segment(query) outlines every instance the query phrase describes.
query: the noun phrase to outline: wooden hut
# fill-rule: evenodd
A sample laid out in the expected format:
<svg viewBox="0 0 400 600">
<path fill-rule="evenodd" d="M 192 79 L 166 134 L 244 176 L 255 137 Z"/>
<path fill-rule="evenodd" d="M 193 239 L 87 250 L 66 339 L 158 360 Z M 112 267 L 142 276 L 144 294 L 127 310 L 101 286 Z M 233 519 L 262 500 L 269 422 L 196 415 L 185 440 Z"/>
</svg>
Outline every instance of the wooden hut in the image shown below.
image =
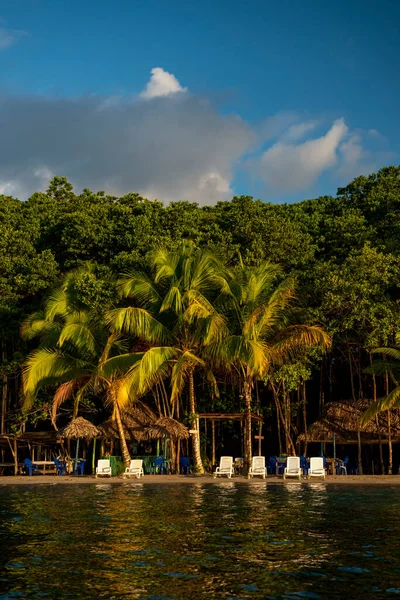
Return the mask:
<svg viewBox="0 0 400 600">
<path fill-rule="evenodd" d="M 332 443 L 334 435 L 337 444 L 357 444 L 360 438 L 361 444 L 368 444 L 389 443 L 387 412 L 379 413 L 377 420 L 373 419 L 362 428 L 360 422 L 361 417 L 372 401 L 365 399 L 354 402 L 345 400 L 326 404 L 324 411 L 320 418 L 308 428 L 307 435 L 303 433 L 298 437 L 298 441 L 317 442 L 327 442 Z M 393 443 L 400 442 L 400 410 L 392 410 L 391 415 L 391 437 Z"/>
</svg>

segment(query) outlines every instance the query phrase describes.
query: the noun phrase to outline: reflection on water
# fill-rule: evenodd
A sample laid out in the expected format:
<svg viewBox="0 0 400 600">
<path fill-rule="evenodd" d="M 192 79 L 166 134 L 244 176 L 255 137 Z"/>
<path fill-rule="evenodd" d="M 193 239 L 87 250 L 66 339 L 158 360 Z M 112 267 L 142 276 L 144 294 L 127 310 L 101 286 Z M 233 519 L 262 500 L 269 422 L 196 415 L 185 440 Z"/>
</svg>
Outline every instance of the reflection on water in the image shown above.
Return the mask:
<svg viewBox="0 0 400 600">
<path fill-rule="evenodd" d="M 390 598 L 400 594 L 399 502 L 397 487 L 328 487 L 324 483 L 276 485 L 260 482 L 255 485 L 246 485 L 230 481 L 217 484 L 168 485 L 114 484 L 6 487 L 0 488 L 0 600 L 15 598 L 124 598 L 128 599 L 245 598 L 295 599 L 308 598 Z"/>
</svg>

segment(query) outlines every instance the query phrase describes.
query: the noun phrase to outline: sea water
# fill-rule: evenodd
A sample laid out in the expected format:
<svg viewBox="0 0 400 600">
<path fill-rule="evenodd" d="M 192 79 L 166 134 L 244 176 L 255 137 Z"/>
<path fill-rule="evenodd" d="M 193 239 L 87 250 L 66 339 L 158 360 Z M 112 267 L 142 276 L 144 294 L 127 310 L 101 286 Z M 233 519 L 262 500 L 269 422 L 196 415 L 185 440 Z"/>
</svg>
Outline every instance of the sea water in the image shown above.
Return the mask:
<svg viewBox="0 0 400 600">
<path fill-rule="evenodd" d="M 144 484 L 135 481 L 118 484 L 102 483 L 79 485 L 0 486 L 0 600 L 15 598 L 172 599 L 222 598 L 229 599 L 359 599 L 400 598 L 400 488 L 392 486 L 336 486 L 323 483 L 275 485 L 261 481 L 250 485 L 236 481 L 222 481 L 218 483 Z"/>
</svg>

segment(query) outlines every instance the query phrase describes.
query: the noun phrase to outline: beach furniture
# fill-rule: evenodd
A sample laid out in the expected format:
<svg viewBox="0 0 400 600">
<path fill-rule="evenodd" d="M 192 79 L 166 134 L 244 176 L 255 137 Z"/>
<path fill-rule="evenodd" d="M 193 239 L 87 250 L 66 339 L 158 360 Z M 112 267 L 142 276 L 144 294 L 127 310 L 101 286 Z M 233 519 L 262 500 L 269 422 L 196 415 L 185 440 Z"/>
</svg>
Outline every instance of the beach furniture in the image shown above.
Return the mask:
<svg viewBox="0 0 400 600">
<path fill-rule="evenodd" d="M 213 475 L 215 479 L 219 474 L 220 476 L 225 475 L 229 478 L 231 478 L 234 473 L 233 461 L 233 457 L 227 457 L 225 456 L 220 458 L 220 464 L 216 469 Z"/>
<path fill-rule="evenodd" d="M 152 473 L 157 474 L 164 474 L 164 468 L 168 469 L 167 465 L 165 465 L 165 461 L 163 457 L 159 456 L 154 459 L 152 467 Z"/>
<path fill-rule="evenodd" d="M 130 462 L 130 466 L 126 468 L 124 474 L 123 472 L 123 477 L 126 477 L 135 476 L 139 478 L 144 475 L 143 466 L 143 460 L 141 459 L 132 459 Z"/>
<path fill-rule="evenodd" d="M 309 463 L 306 457 L 302 456 L 300 456 L 300 467 L 304 476 L 307 476 L 308 474 L 309 467 Z"/>
<path fill-rule="evenodd" d="M 265 465 L 265 457 L 261 456 L 255 456 L 257 457 L 252 457 L 252 463 L 249 471 L 248 476 L 249 479 L 254 476 L 262 476 L 263 479 L 265 479 L 267 473 L 267 469 Z"/>
<path fill-rule="evenodd" d="M 283 474 L 284 480 L 288 477 L 296 477 L 300 480 L 302 472 L 300 466 L 300 458 L 298 457 L 287 457 L 287 463 Z"/>
<path fill-rule="evenodd" d="M 54 461 L 55 466 L 57 475 L 65 475 L 66 469 L 66 465 L 58 460 L 59 459 L 55 458 Z"/>
<path fill-rule="evenodd" d="M 24 465 L 26 469 L 29 476 L 32 476 L 34 472 L 39 471 L 39 469 L 37 465 L 33 463 L 32 462 L 29 458 L 26 458 L 24 461 Z"/>
<path fill-rule="evenodd" d="M 181 471 L 184 475 L 188 475 L 190 472 L 190 465 L 189 458 L 187 457 L 181 457 L 180 459 L 180 463 Z"/>
<path fill-rule="evenodd" d="M 326 474 L 326 470 L 324 467 L 324 462 L 323 457 L 312 457 L 310 460 L 310 467 L 308 473 L 308 477 L 322 477 L 325 479 Z"/>
<path fill-rule="evenodd" d="M 111 477 L 111 471 L 110 460 L 108 459 L 100 459 L 97 464 L 96 471 L 96 478 L 99 476 L 106 476 Z"/>
<path fill-rule="evenodd" d="M 86 460 L 82 459 L 83 460 L 78 460 L 78 462 L 76 464 L 76 469 L 77 475 L 84 475 L 84 471 Z"/>
<path fill-rule="evenodd" d="M 347 475 L 347 466 L 349 459 L 347 455 L 342 462 L 339 462 L 337 468 L 337 474 L 339 475 L 343 474 Z"/>
</svg>

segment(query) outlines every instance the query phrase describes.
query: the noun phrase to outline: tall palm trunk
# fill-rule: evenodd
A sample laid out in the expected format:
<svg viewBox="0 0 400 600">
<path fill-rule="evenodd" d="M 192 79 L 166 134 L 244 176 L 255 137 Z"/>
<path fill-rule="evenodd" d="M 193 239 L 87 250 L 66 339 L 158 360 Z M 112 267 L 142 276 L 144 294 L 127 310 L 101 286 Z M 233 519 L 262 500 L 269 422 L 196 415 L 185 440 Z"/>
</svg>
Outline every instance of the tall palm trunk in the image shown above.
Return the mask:
<svg viewBox="0 0 400 600">
<path fill-rule="evenodd" d="M 250 468 L 252 460 L 252 436 L 251 421 L 252 383 L 251 379 L 244 380 L 244 385 L 243 390 L 245 402 L 245 423 L 244 434 L 245 432 L 244 441 L 244 470 L 246 474 Z"/>
<path fill-rule="evenodd" d="M 196 472 L 202 474 L 204 473 L 204 468 L 201 457 L 200 442 L 200 434 L 197 427 L 197 420 L 195 392 L 194 386 L 194 382 L 193 369 L 191 369 L 188 376 L 189 380 L 189 406 L 191 422 L 190 426 L 191 428 L 192 444 L 194 467 Z"/>
<path fill-rule="evenodd" d="M 8 384 L 8 379 L 7 374 L 4 370 L 4 374 L 2 377 L 2 393 L 1 414 L 0 433 L 5 434 L 6 432 L 5 427 L 7 411 Z M 4 340 L 2 340 L 1 347 L 1 357 L 4 364 L 4 369 L 7 356 L 6 353 L 6 346 Z"/>
<path fill-rule="evenodd" d="M 120 445 L 124 464 L 125 468 L 129 467 L 131 458 L 127 445 L 123 426 L 119 407 L 116 402 L 114 405 L 114 410 L 119 436 Z"/>
</svg>

